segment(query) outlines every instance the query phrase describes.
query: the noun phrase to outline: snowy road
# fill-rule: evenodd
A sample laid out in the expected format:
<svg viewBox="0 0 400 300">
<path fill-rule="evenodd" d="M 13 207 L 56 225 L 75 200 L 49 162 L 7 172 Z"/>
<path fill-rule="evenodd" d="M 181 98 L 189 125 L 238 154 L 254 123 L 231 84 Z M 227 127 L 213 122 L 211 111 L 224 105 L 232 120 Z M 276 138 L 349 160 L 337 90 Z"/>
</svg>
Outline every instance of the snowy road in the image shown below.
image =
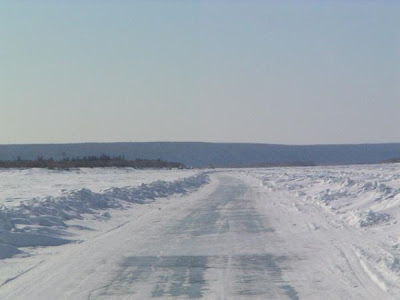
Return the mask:
<svg viewBox="0 0 400 300">
<path fill-rule="evenodd" d="M 369 241 L 365 234 L 344 223 L 334 215 L 318 206 L 291 196 L 285 192 L 268 190 L 247 173 L 231 171 L 211 174 L 211 183 L 190 195 L 169 198 L 131 211 L 129 216 L 122 218 L 117 226 L 82 243 L 62 246 L 60 250 L 27 272 L 0 287 L 0 299 L 147 299 L 151 298 L 178 299 L 199 298 L 212 299 L 394 299 L 398 289 L 394 286 L 389 286 L 369 267 L 369 261 L 364 258 L 362 249 L 375 250 L 376 240 Z"/>
<path fill-rule="evenodd" d="M 265 252 L 265 244 L 274 244 L 279 247 L 279 242 L 274 235 L 274 228 L 268 226 L 268 218 L 257 211 L 254 199 L 244 183 L 232 177 L 221 176 L 219 186 L 211 195 L 198 201 L 183 211 L 179 218 L 170 220 L 169 225 L 159 230 L 156 237 L 142 250 L 125 257 L 122 263 L 122 268 L 116 277 L 105 287 L 95 291 L 91 296 L 95 299 L 110 298 L 116 295 L 130 295 L 139 299 L 145 299 L 153 297 L 212 298 L 231 299 L 235 297 L 252 297 L 285 298 L 297 299 L 295 289 L 282 279 L 283 269 L 287 266 L 286 257 L 273 255 Z"/>
</svg>

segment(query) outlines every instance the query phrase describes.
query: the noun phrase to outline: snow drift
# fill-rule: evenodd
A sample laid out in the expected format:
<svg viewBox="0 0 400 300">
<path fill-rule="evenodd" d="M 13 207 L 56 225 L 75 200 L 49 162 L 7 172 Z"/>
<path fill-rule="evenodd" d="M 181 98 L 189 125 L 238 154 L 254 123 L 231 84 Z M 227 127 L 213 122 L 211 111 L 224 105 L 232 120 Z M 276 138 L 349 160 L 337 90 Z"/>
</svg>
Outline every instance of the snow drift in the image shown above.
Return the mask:
<svg viewBox="0 0 400 300">
<path fill-rule="evenodd" d="M 68 226 L 67 221 L 75 219 L 83 219 L 88 217 L 100 219 L 108 219 L 110 215 L 107 210 L 111 208 L 116 209 L 123 209 L 128 203 L 136 203 L 141 204 L 151 202 L 158 198 L 164 198 L 176 194 L 186 194 L 209 182 L 208 176 L 204 173 L 171 182 L 159 181 L 134 187 L 110 188 L 102 192 L 95 192 L 85 188 L 79 190 L 66 192 L 59 196 L 50 196 L 42 198 L 35 198 L 11 208 L 0 207 L 0 260 L 21 253 L 20 247 L 59 246 L 73 241 L 68 236 Z"/>
</svg>

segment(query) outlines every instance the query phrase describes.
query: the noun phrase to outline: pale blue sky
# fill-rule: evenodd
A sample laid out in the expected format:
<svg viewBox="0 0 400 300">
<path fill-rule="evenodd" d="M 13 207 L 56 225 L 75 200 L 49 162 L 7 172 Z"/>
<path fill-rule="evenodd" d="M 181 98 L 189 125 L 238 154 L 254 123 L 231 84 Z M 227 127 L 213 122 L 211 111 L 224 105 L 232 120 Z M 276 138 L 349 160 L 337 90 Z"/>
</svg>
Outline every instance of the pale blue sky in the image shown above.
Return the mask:
<svg viewBox="0 0 400 300">
<path fill-rule="evenodd" d="M 400 142 L 400 1 L 200 1 L 2 1 L 0 7 L 0 143 L 44 143 L 100 141 L 184 141 L 251 142 L 297 144 L 382 142 Z"/>
</svg>

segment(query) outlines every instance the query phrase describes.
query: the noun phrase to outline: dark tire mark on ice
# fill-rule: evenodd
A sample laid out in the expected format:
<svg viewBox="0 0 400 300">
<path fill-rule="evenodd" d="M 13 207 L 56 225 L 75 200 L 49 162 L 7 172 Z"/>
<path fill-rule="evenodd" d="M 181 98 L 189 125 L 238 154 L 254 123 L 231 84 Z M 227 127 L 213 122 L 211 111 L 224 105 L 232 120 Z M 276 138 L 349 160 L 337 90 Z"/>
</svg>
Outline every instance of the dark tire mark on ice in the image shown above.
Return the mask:
<svg viewBox="0 0 400 300">
<path fill-rule="evenodd" d="M 297 292 L 292 286 L 288 285 L 282 285 L 281 287 L 285 292 L 286 295 L 292 300 L 298 300 L 300 299 Z"/>
<path fill-rule="evenodd" d="M 280 288 L 289 299 L 295 300 L 299 299 L 295 289 L 282 279 L 282 265 L 287 261 L 287 257 L 266 254 L 264 255 L 239 255 L 230 257 L 226 256 L 140 256 L 128 257 L 122 265 L 122 271 L 111 284 L 103 288 L 99 296 L 111 297 L 115 295 L 134 295 L 141 290 L 141 283 L 151 280 L 154 284 L 151 293 L 152 298 L 176 297 L 193 298 L 202 298 L 209 289 L 209 285 L 205 279 L 205 272 L 209 269 L 228 269 L 228 261 L 231 260 L 233 269 L 237 275 L 234 282 L 234 294 L 244 297 L 251 296 L 257 296 L 270 298 L 274 296 L 276 287 Z"/>
<path fill-rule="evenodd" d="M 168 296 L 177 297 L 182 296 L 186 298 L 201 298 L 206 285 L 204 278 L 204 274 L 207 268 L 208 260 L 208 256 L 167 256 L 163 257 L 151 256 L 136 256 L 129 257 L 122 263 L 122 271 L 113 281 L 110 285 L 103 287 L 101 292 L 98 293 L 97 296 L 130 295 L 135 295 L 137 291 L 141 289 L 141 283 L 150 279 L 154 280 L 155 284 L 151 292 L 152 298 L 158 298 Z"/>
<path fill-rule="evenodd" d="M 282 266 L 289 260 L 283 256 L 276 256 L 269 254 L 263 255 L 242 255 L 234 258 L 234 265 L 238 270 L 237 286 L 236 293 L 243 296 L 260 296 L 264 295 L 270 299 L 275 295 L 271 293 L 272 287 L 279 286 L 289 298 L 293 300 L 298 299 L 296 290 L 282 279 Z"/>
</svg>

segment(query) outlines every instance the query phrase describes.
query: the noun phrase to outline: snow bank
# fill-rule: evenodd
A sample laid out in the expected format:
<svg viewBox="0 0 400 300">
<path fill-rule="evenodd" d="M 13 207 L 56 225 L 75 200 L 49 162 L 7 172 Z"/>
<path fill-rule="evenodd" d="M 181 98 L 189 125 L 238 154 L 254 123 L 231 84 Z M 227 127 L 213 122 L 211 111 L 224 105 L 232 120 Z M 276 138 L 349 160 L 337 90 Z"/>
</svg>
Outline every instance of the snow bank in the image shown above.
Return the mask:
<svg viewBox="0 0 400 300">
<path fill-rule="evenodd" d="M 66 222 L 73 219 L 83 219 L 89 217 L 100 219 L 106 219 L 111 216 L 106 210 L 111 208 L 122 209 L 129 203 L 145 203 L 153 201 L 157 198 L 164 198 L 176 194 L 186 194 L 209 182 L 208 174 L 200 174 L 171 182 L 159 181 L 134 187 L 111 188 L 99 193 L 85 188 L 75 191 L 65 192 L 59 196 L 50 196 L 42 198 L 35 198 L 30 201 L 24 202 L 12 208 L 0 207 L 0 259 L 10 257 L 21 252 L 18 247 L 56 246 L 65 244 L 73 241 L 66 238 L 68 226 Z"/>
<path fill-rule="evenodd" d="M 303 201 L 323 206 L 335 214 L 340 219 L 346 221 L 349 225 L 360 228 L 368 228 L 376 226 L 384 226 L 394 222 L 400 217 L 400 165 L 389 165 L 349 166 L 301 168 L 275 168 L 252 171 L 248 171 L 248 175 L 255 178 L 260 186 L 265 186 L 269 191 L 288 192 Z"/>
<path fill-rule="evenodd" d="M 397 299 L 400 294 L 400 239 L 399 235 L 400 225 L 400 164 L 383 164 L 379 165 L 347 166 L 300 168 L 274 168 L 243 171 L 248 176 L 254 179 L 254 185 L 266 190 L 265 202 L 273 199 L 274 206 L 281 207 L 289 211 L 298 211 L 296 227 L 300 229 L 302 225 L 316 236 L 320 236 L 322 241 L 328 237 L 330 242 L 336 249 L 340 249 L 339 257 L 344 258 L 344 265 L 352 266 L 350 271 L 357 275 L 361 283 L 366 279 L 364 286 L 371 286 L 373 290 L 378 289 L 398 297 L 387 297 L 387 299 Z M 346 267 L 339 272 L 345 274 L 349 272 L 344 272 Z M 377 296 L 372 298 L 381 299 Z"/>
<path fill-rule="evenodd" d="M 78 168 L 80 169 L 60 170 L 36 169 L 0 169 L 0 204 L 9 207 L 15 206 L 24 201 L 29 201 L 34 197 L 43 198 L 47 196 L 60 196 L 65 191 L 79 190 L 83 188 L 89 189 L 94 192 L 100 193 L 107 189 L 114 187 L 138 186 L 143 183 L 150 183 L 158 180 L 169 181 L 173 181 L 198 174 L 200 170 L 141 170 L 130 168 Z"/>
<path fill-rule="evenodd" d="M 346 218 L 348 223 L 356 227 L 368 227 L 388 222 L 390 221 L 390 216 L 388 213 L 376 212 L 369 210 L 370 211 L 354 212 L 350 212 Z"/>
</svg>

